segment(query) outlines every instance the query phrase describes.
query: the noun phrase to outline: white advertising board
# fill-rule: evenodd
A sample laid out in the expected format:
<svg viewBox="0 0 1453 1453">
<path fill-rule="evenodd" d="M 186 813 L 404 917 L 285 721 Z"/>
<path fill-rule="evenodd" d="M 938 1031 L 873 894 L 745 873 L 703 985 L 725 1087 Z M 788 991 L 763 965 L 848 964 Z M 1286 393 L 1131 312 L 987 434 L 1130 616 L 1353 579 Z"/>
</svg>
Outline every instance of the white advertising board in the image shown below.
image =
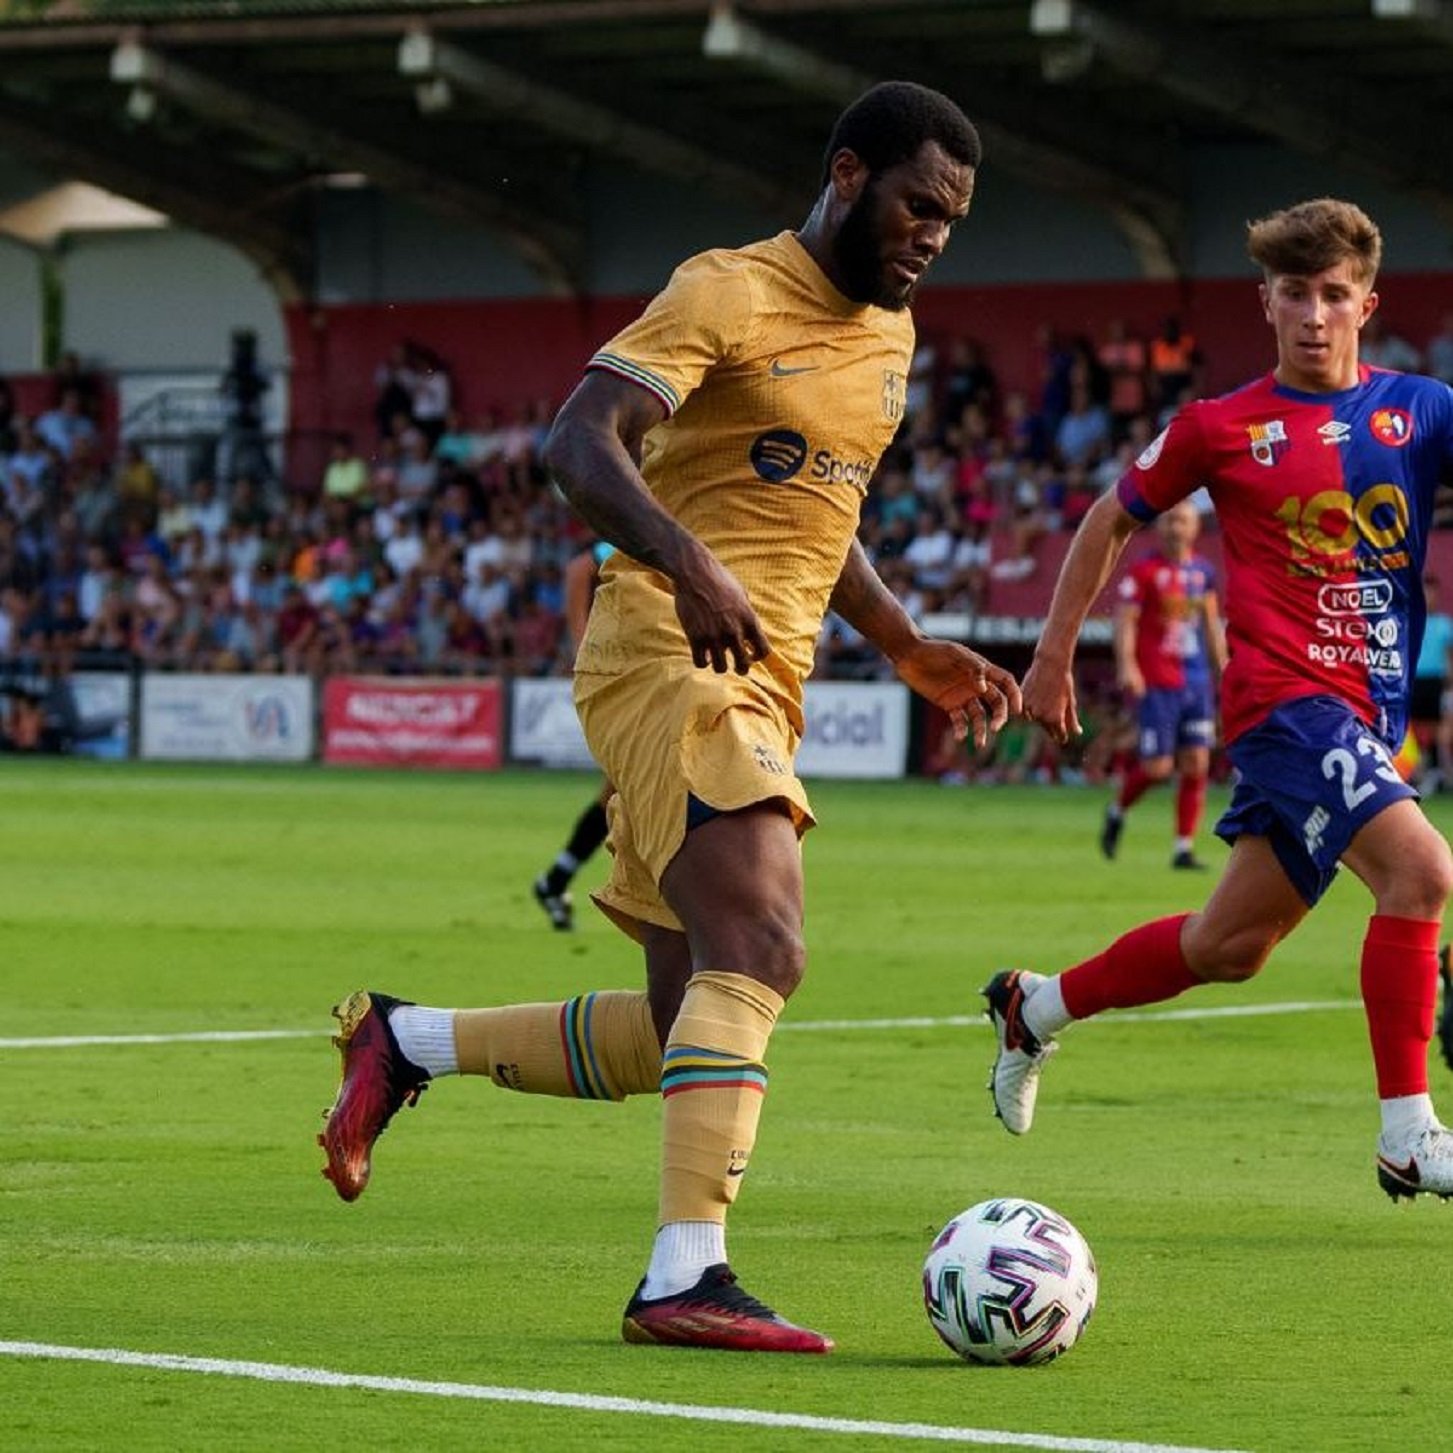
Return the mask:
<svg viewBox="0 0 1453 1453">
<path fill-rule="evenodd" d="M 557 768 L 587 768 L 593 765 L 573 703 L 570 679 L 544 678 L 540 679 L 515 679 L 510 686 L 510 756 L 512 760 L 530 762 Z"/>
<path fill-rule="evenodd" d="M 131 679 L 127 672 L 77 672 L 67 678 L 75 710 L 75 735 L 72 749 L 75 755 L 120 760 L 129 754 L 132 727 L 131 716 Z"/>
<path fill-rule="evenodd" d="M 805 698 L 807 730 L 797 756 L 797 771 L 802 777 L 888 779 L 902 777 L 906 770 L 909 736 L 909 694 L 900 683 L 813 682 L 807 684 Z M 511 686 L 511 759 L 556 767 L 589 767 L 592 763 L 572 702 L 571 682 L 560 679 L 515 680 Z"/>
<path fill-rule="evenodd" d="M 884 779 L 902 778 L 906 772 L 909 738 L 909 692 L 900 682 L 879 683 L 810 681 L 805 689 L 806 731 L 795 762 L 800 777 Z"/>
<path fill-rule="evenodd" d="M 256 675 L 168 675 L 152 673 L 143 678 L 142 691 L 140 756 L 153 759 L 213 761 L 303 761 L 313 757 L 315 736 L 313 683 L 310 678 Z"/>
</svg>

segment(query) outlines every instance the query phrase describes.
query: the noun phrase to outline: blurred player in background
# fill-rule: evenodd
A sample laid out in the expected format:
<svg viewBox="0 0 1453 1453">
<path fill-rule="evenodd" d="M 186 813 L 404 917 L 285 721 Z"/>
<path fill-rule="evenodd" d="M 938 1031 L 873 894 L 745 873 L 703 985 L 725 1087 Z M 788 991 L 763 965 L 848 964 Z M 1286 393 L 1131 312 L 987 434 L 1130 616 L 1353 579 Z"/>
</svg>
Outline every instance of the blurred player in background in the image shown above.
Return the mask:
<svg viewBox="0 0 1453 1453">
<path fill-rule="evenodd" d="M 1183 500 L 1158 517 L 1159 550 L 1134 563 L 1121 581 L 1114 639 L 1118 687 L 1138 709 L 1137 759 L 1126 771 L 1104 817 L 1099 844 L 1106 858 L 1115 858 L 1127 813 L 1146 791 L 1178 772 L 1175 839 L 1171 862 L 1176 869 L 1200 869 L 1206 866 L 1194 857 L 1194 841 L 1204 809 L 1215 730 L 1215 684 L 1225 664 L 1225 648 L 1214 576 L 1210 564 L 1192 552 L 1201 522 L 1194 504 Z"/>
<path fill-rule="evenodd" d="M 1439 1123 L 1428 1092 L 1428 1047 L 1434 1031 L 1440 924 L 1453 883 L 1453 856 L 1391 760 L 1406 731 L 1412 670 L 1424 629 L 1422 574 L 1435 491 L 1453 456 L 1453 390 L 1439 381 L 1359 366 L 1358 333 L 1375 308 L 1381 237 L 1371 218 L 1351 203 L 1324 198 L 1271 214 L 1249 227 L 1249 255 L 1264 271 L 1260 297 L 1277 344 L 1274 372 L 1222 398 L 1188 404 L 1086 518 L 1066 560 L 1024 689 L 1025 711 L 1061 739 L 1078 730 L 1071 663 L 1080 625 L 1129 536 L 1205 483 L 1209 486 L 1225 542 L 1229 652 L 1222 702 L 1224 733 L 1240 780 L 1216 831 L 1233 845 L 1227 868 L 1203 910 L 1142 925 L 1090 959 L 1052 978 L 1019 971 L 994 976 L 985 991 L 1000 1047 L 990 1082 L 996 1109 L 1010 1132 L 1025 1133 L 1032 1122 L 1040 1072 L 1060 1029 L 1104 1009 L 1158 1003 L 1204 982 L 1248 980 L 1315 904 L 1344 862 L 1374 896 L 1359 970 L 1382 1116 L 1375 1173 L 1391 1197 L 1453 1193 L 1453 1135 Z"/>
<path fill-rule="evenodd" d="M 579 817 L 564 849 L 533 884 L 533 895 L 556 930 L 567 931 L 573 929 L 573 901 L 568 887 L 581 867 L 606 840 L 608 832 L 607 805 L 613 790 L 606 781 L 597 796 Z M 584 635 L 601 567 L 615 550 L 607 541 L 595 540 L 569 560 L 564 573 L 564 602 L 566 622 L 572 644 L 577 651 Z"/>
<path fill-rule="evenodd" d="M 766 1050 L 774 1023 L 805 970 L 801 836 L 814 820 L 793 762 L 804 728 L 803 688 L 829 606 L 883 651 L 902 679 L 981 739 L 1020 705 L 1015 679 L 965 647 L 924 637 L 874 571 L 855 533 L 867 484 L 903 417 L 914 330 L 907 310 L 918 284 L 968 210 L 981 149 L 975 130 L 947 97 L 903 82 L 872 88 L 840 116 L 827 150 L 821 194 L 803 228 L 741 249 L 706 252 L 684 263 L 643 315 L 597 353 L 551 431 L 546 460 L 578 513 L 619 551 L 606 563 L 576 664 L 576 701 L 590 748 L 617 790 L 610 803 L 612 876 L 595 901 L 645 949 L 646 991 L 590 992 L 562 1003 L 457 1011 L 425 1008 L 361 991 L 338 1008 L 344 1077 L 324 1134 L 328 1175 L 345 1200 L 364 1190 L 373 1143 L 398 1107 L 444 1073 L 486 1074 L 507 1089 L 592 1099 L 661 1093 L 663 1129 L 658 1229 L 645 1275 L 622 1318 L 626 1340 L 746 1350 L 826 1353 L 831 1340 L 783 1319 L 737 1286 L 726 1255 L 724 1221 L 748 1167 L 767 1085 Z"/>
</svg>

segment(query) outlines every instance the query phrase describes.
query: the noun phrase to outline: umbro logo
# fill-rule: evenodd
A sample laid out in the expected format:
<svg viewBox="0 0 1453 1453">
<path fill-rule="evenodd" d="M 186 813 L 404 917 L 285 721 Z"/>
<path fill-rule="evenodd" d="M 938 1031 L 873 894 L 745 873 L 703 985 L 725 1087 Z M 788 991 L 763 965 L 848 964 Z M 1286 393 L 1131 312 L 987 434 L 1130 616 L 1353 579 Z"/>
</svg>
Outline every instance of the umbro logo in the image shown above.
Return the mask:
<svg viewBox="0 0 1453 1453">
<path fill-rule="evenodd" d="M 788 377 L 818 370 L 819 365 L 811 365 L 790 367 L 785 365 L 779 360 L 774 359 L 769 370 L 770 375 L 777 378 Z"/>
<path fill-rule="evenodd" d="M 1333 420 L 1323 424 L 1316 430 L 1325 445 L 1332 446 L 1339 445 L 1345 442 L 1351 434 L 1352 426 L 1345 422 Z"/>
</svg>

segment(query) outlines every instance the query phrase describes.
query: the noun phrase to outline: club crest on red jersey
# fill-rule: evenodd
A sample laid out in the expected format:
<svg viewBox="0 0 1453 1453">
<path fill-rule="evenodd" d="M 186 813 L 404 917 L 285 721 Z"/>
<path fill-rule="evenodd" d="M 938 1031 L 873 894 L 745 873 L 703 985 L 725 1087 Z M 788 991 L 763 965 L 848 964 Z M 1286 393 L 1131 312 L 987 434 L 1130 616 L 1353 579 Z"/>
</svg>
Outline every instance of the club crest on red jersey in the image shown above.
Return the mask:
<svg viewBox="0 0 1453 1453">
<path fill-rule="evenodd" d="M 1272 468 L 1290 448 L 1284 421 L 1277 419 L 1247 426 L 1249 446 L 1252 457 L 1259 465 Z"/>
<path fill-rule="evenodd" d="M 1402 408 L 1383 407 L 1375 410 L 1369 415 L 1369 428 L 1374 437 L 1382 444 L 1398 448 L 1405 446 L 1413 437 L 1414 427 L 1411 414 Z"/>
</svg>

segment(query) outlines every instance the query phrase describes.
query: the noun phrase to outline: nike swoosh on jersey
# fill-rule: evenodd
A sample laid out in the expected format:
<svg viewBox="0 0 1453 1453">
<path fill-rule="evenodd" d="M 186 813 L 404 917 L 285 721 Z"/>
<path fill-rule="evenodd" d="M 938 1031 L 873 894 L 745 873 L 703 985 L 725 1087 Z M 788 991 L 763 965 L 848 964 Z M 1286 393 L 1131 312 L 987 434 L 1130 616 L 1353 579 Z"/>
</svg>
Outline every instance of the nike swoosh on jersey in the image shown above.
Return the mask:
<svg viewBox="0 0 1453 1453">
<path fill-rule="evenodd" d="M 815 365 L 792 367 L 785 366 L 778 360 L 773 360 L 769 370 L 771 377 L 787 377 L 817 370 L 819 366 Z"/>
</svg>

